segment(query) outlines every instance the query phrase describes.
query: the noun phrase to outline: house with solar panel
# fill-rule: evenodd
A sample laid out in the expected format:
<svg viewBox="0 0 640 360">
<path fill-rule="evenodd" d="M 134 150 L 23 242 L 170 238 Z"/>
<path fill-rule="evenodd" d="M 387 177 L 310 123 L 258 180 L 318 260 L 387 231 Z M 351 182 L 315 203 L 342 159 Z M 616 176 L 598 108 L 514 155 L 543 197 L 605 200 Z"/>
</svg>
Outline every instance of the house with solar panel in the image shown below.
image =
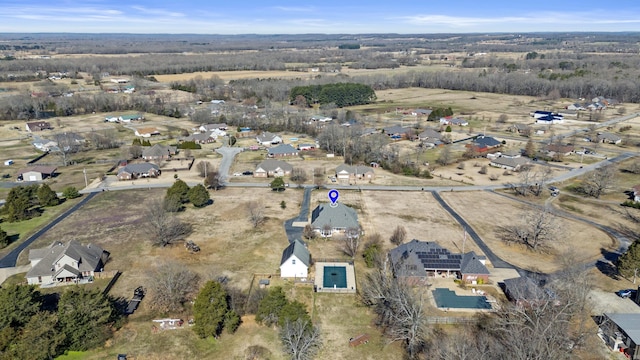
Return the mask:
<svg viewBox="0 0 640 360">
<path fill-rule="evenodd" d="M 465 283 L 472 284 L 479 284 L 488 283 L 490 273 L 486 266 L 486 260 L 484 256 L 479 256 L 472 251 L 465 253 L 453 253 L 434 242 L 429 242 L 413 239 L 412 241 L 400 245 L 389 252 L 389 257 L 395 277 L 404 280 L 413 285 L 425 284 L 429 277 L 455 277 Z"/>
</svg>

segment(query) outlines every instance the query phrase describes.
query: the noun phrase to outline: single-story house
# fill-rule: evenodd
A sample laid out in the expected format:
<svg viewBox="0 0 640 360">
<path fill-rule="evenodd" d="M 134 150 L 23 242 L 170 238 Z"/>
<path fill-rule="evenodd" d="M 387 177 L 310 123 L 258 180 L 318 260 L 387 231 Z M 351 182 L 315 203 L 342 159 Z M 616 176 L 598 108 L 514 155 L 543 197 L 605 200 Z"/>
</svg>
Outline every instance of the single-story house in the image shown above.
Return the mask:
<svg viewBox="0 0 640 360">
<path fill-rule="evenodd" d="M 441 135 L 437 130 L 430 128 L 426 128 L 424 131 L 418 134 L 418 139 L 421 141 L 425 141 L 429 139 L 435 139 L 439 140 L 441 139 Z"/>
<path fill-rule="evenodd" d="M 519 171 L 521 167 L 529 163 L 529 159 L 521 157 L 507 157 L 501 156 L 491 160 L 490 166 L 501 168 L 506 170 L 515 171 Z"/>
<path fill-rule="evenodd" d="M 507 129 L 511 132 L 527 135 L 531 133 L 532 129 L 530 125 L 524 124 L 513 124 Z"/>
<path fill-rule="evenodd" d="M 640 184 L 638 185 L 636 185 L 632 188 L 634 197 L 634 201 L 639 202 L 640 202 Z"/>
<path fill-rule="evenodd" d="M 411 128 L 407 127 L 403 127 L 398 125 L 393 125 L 395 126 L 385 127 L 383 129 L 384 133 L 392 139 L 398 140 L 403 139 L 408 139 L 409 135 L 413 130 Z"/>
<path fill-rule="evenodd" d="M 109 115 L 111 116 L 106 116 L 104 120 L 105 122 L 109 122 L 114 123 L 120 122 L 120 120 L 118 116 L 117 116 Z"/>
<path fill-rule="evenodd" d="M 306 151 L 313 150 L 316 148 L 316 144 L 307 143 L 303 143 L 298 145 L 298 149 L 301 151 Z"/>
<path fill-rule="evenodd" d="M 220 130 L 224 131 L 228 130 L 228 125 L 225 123 L 218 123 L 214 124 L 205 124 L 201 125 L 198 129 L 203 132 L 210 132 L 216 130 Z"/>
<path fill-rule="evenodd" d="M 131 180 L 139 178 L 157 177 L 162 173 L 157 165 L 150 163 L 137 163 L 135 164 L 129 164 L 118 170 L 117 178 L 120 180 Z"/>
<path fill-rule="evenodd" d="M 536 124 L 550 125 L 555 124 L 560 124 L 564 123 L 564 121 L 563 117 L 557 114 L 553 115 L 550 115 L 538 117 L 536 119 Z"/>
<path fill-rule="evenodd" d="M 640 314 L 636 313 L 606 313 L 598 320 L 598 336 L 615 352 L 622 352 L 630 359 L 636 360 L 640 359 Z"/>
<path fill-rule="evenodd" d="M 426 116 L 428 117 L 432 112 L 432 110 L 430 109 L 423 109 L 420 108 L 413 110 L 411 113 L 412 116 Z"/>
<path fill-rule="evenodd" d="M 571 155 L 574 151 L 574 146 L 572 145 L 553 144 L 549 144 L 544 147 L 544 148 L 548 155 L 559 154 L 563 154 L 561 155 L 567 156 Z"/>
<path fill-rule="evenodd" d="M 544 304 L 551 300 L 555 301 L 556 297 L 555 293 L 550 289 L 545 288 L 531 278 L 526 276 L 525 277 L 521 277 L 506 279 L 503 282 L 504 288 L 504 292 L 508 299 L 520 307 L 530 307 L 540 304 Z"/>
<path fill-rule="evenodd" d="M 254 171 L 253 177 L 260 177 L 264 178 L 269 177 L 281 177 L 290 175 L 294 167 L 284 161 L 273 159 L 266 159 L 259 164 Z"/>
<path fill-rule="evenodd" d="M 598 133 L 597 137 L 597 141 L 603 143 L 616 144 L 620 144 L 622 140 L 619 136 L 612 133 L 604 132 L 600 133 Z"/>
<path fill-rule="evenodd" d="M 542 118 L 550 116 L 556 116 L 557 114 L 550 111 L 541 111 L 540 110 L 530 113 L 530 116 L 534 117 L 535 119 Z"/>
<path fill-rule="evenodd" d="M 306 278 L 308 275 L 308 269 L 311 264 L 311 257 L 307 248 L 303 242 L 297 239 L 296 239 L 285 248 L 282 255 L 280 266 L 280 276 L 290 278 Z"/>
<path fill-rule="evenodd" d="M 342 164 L 337 167 L 335 171 L 336 175 L 335 175 L 338 180 L 348 182 L 354 182 L 360 180 L 370 181 L 374 179 L 375 175 L 374 171 L 372 167 L 364 166 L 353 166 Z"/>
<path fill-rule="evenodd" d="M 472 251 L 464 254 L 458 253 L 452 253 L 434 242 L 428 242 L 415 239 L 400 245 L 389 252 L 389 257 L 395 277 L 413 284 L 423 284 L 427 277 L 432 277 L 444 275 L 449 276 L 454 275 L 459 278 L 465 283 L 477 284 L 482 283 L 488 283 L 490 273 L 485 264 L 487 260 L 482 256 L 478 256 Z"/>
<path fill-rule="evenodd" d="M 579 103 L 574 103 L 569 105 L 565 108 L 568 110 L 579 111 L 583 111 L 587 109 L 581 104 Z"/>
<path fill-rule="evenodd" d="M 468 126 L 468 122 L 466 120 L 450 116 L 448 117 L 444 117 L 440 118 L 440 124 L 445 125 L 465 126 Z"/>
<path fill-rule="evenodd" d="M 335 233 L 345 233 L 347 229 L 356 229 L 360 232 L 360 226 L 358 220 L 358 216 L 355 210 L 341 203 L 330 204 L 325 203 L 319 205 L 312 211 L 311 224 L 312 229 L 324 237 L 330 237 Z"/>
<path fill-rule="evenodd" d="M 282 138 L 276 134 L 275 134 L 268 132 L 263 132 L 256 137 L 256 141 L 260 144 L 264 146 L 275 145 L 282 143 Z"/>
<path fill-rule="evenodd" d="M 31 269 L 27 272 L 26 276 L 28 284 L 35 285 L 55 283 L 73 282 L 76 283 L 82 279 L 92 277 L 97 272 L 102 272 L 103 268 L 109 257 L 110 253 L 104 250 L 99 246 L 91 244 L 84 246 L 77 242 L 72 240 L 65 244 L 59 241 L 56 241 L 47 247 L 39 249 L 33 249 L 29 251 L 29 259 L 31 263 Z"/>
<path fill-rule="evenodd" d="M 36 138 L 32 143 L 35 148 L 41 151 L 47 152 L 52 151 L 58 150 L 58 142 L 55 141 L 42 138 Z"/>
<path fill-rule="evenodd" d="M 171 146 L 159 144 L 156 144 L 150 147 L 144 147 L 142 153 L 142 158 L 145 160 L 164 160 L 169 159 L 173 155 L 177 154 L 177 149 L 175 146 Z"/>
<path fill-rule="evenodd" d="M 591 111 L 600 111 L 606 109 L 607 105 L 601 102 L 594 102 L 587 105 L 587 109 Z"/>
<path fill-rule="evenodd" d="M 144 116 L 141 114 L 126 114 L 118 117 L 118 120 L 121 122 L 125 122 L 125 123 L 129 122 L 134 121 L 144 120 Z"/>
<path fill-rule="evenodd" d="M 206 144 L 216 142 L 218 136 L 213 133 L 207 132 L 202 132 L 204 133 L 200 133 L 192 134 L 188 136 L 183 138 L 182 141 L 192 141 L 197 144 Z"/>
<path fill-rule="evenodd" d="M 52 130 L 51 124 L 49 122 L 41 121 L 37 121 L 35 122 L 27 122 L 26 125 L 26 130 L 30 132 L 34 132 L 46 130 Z"/>
<path fill-rule="evenodd" d="M 268 157 L 279 157 L 294 156 L 298 156 L 299 152 L 299 151 L 289 144 L 281 144 L 277 146 L 272 148 L 268 148 Z"/>
<path fill-rule="evenodd" d="M 154 127 L 146 127 L 144 128 L 140 128 L 135 130 L 135 135 L 140 137 L 144 137 L 146 138 L 157 135 L 160 135 L 160 131 Z"/>
<path fill-rule="evenodd" d="M 54 176 L 57 168 L 53 166 L 43 166 L 37 165 L 31 167 L 20 170 L 17 174 L 17 179 L 21 181 L 41 181 L 46 178 Z"/>
<path fill-rule="evenodd" d="M 465 146 L 475 148 L 477 152 L 481 153 L 486 152 L 491 149 L 499 147 L 502 145 L 502 142 L 492 137 L 482 135 L 477 137 L 471 144 L 468 144 Z"/>
</svg>

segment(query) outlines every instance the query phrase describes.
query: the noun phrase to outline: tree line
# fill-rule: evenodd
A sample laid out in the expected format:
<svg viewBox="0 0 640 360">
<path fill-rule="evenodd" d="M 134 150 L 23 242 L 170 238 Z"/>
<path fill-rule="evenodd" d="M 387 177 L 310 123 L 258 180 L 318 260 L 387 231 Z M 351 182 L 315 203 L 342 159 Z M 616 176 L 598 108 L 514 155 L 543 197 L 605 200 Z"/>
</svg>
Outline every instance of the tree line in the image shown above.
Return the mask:
<svg viewBox="0 0 640 360">
<path fill-rule="evenodd" d="M 300 95 L 304 98 L 308 106 L 315 104 L 328 104 L 332 103 L 339 107 L 367 104 L 375 100 L 376 96 L 374 90 L 369 86 L 356 83 L 332 83 L 334 84 L 298 86 L 291 89 L 289 98 L 291 103 L 298 101 Z"/>
</svg>

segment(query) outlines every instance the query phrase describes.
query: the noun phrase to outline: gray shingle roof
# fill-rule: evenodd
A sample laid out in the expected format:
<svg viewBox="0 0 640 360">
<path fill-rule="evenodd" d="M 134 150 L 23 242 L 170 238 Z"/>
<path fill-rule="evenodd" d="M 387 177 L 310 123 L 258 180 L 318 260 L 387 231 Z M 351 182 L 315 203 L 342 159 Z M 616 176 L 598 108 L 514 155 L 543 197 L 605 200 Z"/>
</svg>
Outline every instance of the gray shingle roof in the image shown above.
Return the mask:
<svg viewBox="0 0 640 360">
<path fill-rule="evenodd" d="M 358 217 L 355 210 L 341 203 L 336 203 L 335 207 L 331 205 L 327 203 L 318 205 L 312 212 L 311 224 L 314 229 L 322 229 L 325 225 L 329 225 L 332 229 L 341 228 L 347 229 L 348 228 L 359 228 Z"/>
<path fill-rule="evenodd" d="M 299 152 L 299 151 L 289 144 L 282 144 L 272 148 L 269 148 L 268 153 L 269 155 L 284 154 L 295 154 Z"/>
<path fill-rule="evenodd" d="M 118 171 L 118 174 L 123 173 L 135 174 L 146 173 L 150 171 L 152 169 L 156 169 L 154 170 L 159 171 L 159 167 L 157 165 L 150 163 L 138 163 L 134 164 L 129 164 L 122 168 Z"/>
<path fill-rule="evenodd" d="M 392 126 L 383 128 L 384 132 L 389 135 L 400 134 L 404 134 L 410 131 L 412 129 L 408 127 L 404 127 L 397 125 Z"/>
<path fill-rule="evenodd" d="M 96 268 L 103 265 L 102 260 L 108 258 L 108 252 L 106 252 L 100 247 L 96 245 L 90 244 L 83 246 L 76 241 L 71 240 L 67 244 L 57 241 L 45 248 L 30 250 L 29 255 L 29 260 L 34 260 L 41 259 L 27 273 L 26 277 L 50 276 L 55 274 L 54 268 L 55 264 L 65 255 L 70 257 L 79 263 L 78 269 L 73 270 L 76 272 L 100 270 Z"/>
<path fill-rule="evenodd" d="M 277 170 L 279 168 L 283 170 L 285 172 L 290 172 L 293 170 L 293 166 L 285 162 L 285 161 L 273 159 L 267 159 L 263 161 L 257 166 L 256 170 L 261 169 L 262 169 L 268 172 L 272 172 Z"/>
<path fill-rule="evenodd" d="M 144 147 L 142 154 L 144 158 L 149 157 L 165 157 L 176 153 L 176 147 L 158 144 L 156 144 L 150 147 Z"/>
<path fill-rule="evenodd" d="M 276 139 L 277 135 L 269 132 L 263 132 L 263 133 L 257 136 L 256 139 L 261 143 L 268 142 L 272 142 Z"/>
<path fill-rule="evenodd" d="M 632 313 L 605 313 L 604 315 L 613 321 L 620 329 L 624 331 L 631 340 L 636 344 L 640 344 L 640 314 Z"/>
<path fill-rule="evenodd" d="M 352 166 L 345 164 L 341 164 L 335 169 L 336 173 L 341 173 L 339 172 L 345 171 L 349 174 L 365 174 L 370 172 L 374 172 L 374 170 L 370 167 L 361 165 L 357 166 Z"/>
<path fill-rule="evenodd" d="M 308 267 L 310 266 L 310 254 L 307 248 L 301 240 L 295 239 L 288 247 L 284 249 L 281 260 L 281 265 L 289 259 L 293 254 Z"/>
<path fill-rule="evenodd" d="M 475 254 L 472 250 L 471 252 L 467 253 L 462 256 L 462 260 L 460 266 L 460 272 L 463 274 L 490 274 L 489 270 L 480 261 L 480 257 Z"/>
<path fill-rule="evenodd" d="M 480 147 L 493 147 L 501 145 L 501 142 L 496 139 L 492 137 L 482 136 L 480 136 L 474 140 L 474 144 L 475 144 Z"/>
<path fill-rule="evenodd" d="M 519 157 L 519 158 L 498 157 L 492 160 L 491 163 L 502 166 L 507 166 L 512 168 L 516 168 L 526 164 L 530 161 L 526 158 Z"/>
<path fill-rule="evenodd" d="M 434 129 L 428 128 L 427 128 L 417 136 L 421 139 L 431 138 L 440 139 L 441 135 L 439 132 Z"/>
</svg>

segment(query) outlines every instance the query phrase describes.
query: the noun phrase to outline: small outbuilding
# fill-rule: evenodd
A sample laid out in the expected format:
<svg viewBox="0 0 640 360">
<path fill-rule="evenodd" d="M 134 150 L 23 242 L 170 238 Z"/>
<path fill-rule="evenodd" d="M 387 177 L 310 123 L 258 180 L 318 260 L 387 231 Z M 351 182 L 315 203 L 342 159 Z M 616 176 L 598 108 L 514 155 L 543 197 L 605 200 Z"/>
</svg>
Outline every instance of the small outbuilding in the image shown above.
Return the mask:
<svg viewBox="0 0 640 360">
<path fill-rule="evenodd" d="M 57 168 L 52 166 L 34 166 L 27 168 L 23 169 L 18 172 L 17 177 L 19 181 L 41 181 L 46 178 L 54 176 Z"/>
</svg>

